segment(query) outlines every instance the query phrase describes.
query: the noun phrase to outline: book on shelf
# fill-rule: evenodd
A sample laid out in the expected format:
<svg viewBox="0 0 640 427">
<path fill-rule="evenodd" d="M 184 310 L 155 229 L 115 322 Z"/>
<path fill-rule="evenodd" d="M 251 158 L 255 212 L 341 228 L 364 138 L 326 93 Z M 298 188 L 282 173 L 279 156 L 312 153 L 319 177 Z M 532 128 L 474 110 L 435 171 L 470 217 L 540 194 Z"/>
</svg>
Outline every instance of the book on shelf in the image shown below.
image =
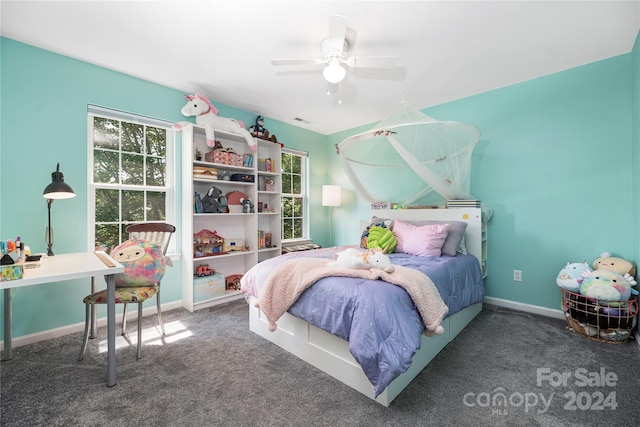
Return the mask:
<svg viewBox="0 0 640 427">
<path fill-rule="evenodd" d="M 258 161 L 258 170 L 262 172 L 274 172 L 274 163 L 271 158 L 259 158 Z"/>
<path fill-rule="evenodd" d="M 466 207 L 472 207 L 477 208 L 481 207 L 481 202 L 480 200 L 472 199 L 460 199 L 456 200 L 448 200 L 447 203 L 447 208 Z"/>
<path fill-rule="evenodd" d="M 373 210 L 390 209 L 391 207 L 391 203 L 389 202 L 375 202 L 370 204 L 370 209 Z"/>
<path fill-rule="evenodd" d="M 194 213 L 202 213 L 205 211 L 204 210 L 200 194 L 196 191 L 194 194 Z"/>
</svg>

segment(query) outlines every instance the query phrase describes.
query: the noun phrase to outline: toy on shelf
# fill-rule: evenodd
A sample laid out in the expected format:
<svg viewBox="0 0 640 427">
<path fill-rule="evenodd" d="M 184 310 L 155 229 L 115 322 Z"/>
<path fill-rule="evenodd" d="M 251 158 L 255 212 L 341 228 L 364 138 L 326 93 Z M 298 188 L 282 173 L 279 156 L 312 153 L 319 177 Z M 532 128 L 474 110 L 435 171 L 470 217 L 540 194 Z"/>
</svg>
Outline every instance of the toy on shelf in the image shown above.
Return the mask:
<svg viewBox="0 0 640 427">
<path fill-rule="evenodd" d="M 252 125 L 249 129 L 249 133 L 253 136 L 261 139 L 265 137 L 265 132 L 268 137 L 268 132 L 266 128 L 264 126 L 264 118 L 261 114 L 256 117 L 255 125 Z"/>
<path fill-rule="evenodd" d="M 242 204 L 242 212 L 245 213 L 254 213 L 254 204 L 250 199 L 246 198 L 243 198 L 240 200 Z"/>
<path fill-rule="evenodd" d="M 248 197 L 245 193 L 238 191 L 232 191 L 226 194 L 229 213 L 243 213 L 243 200 L 247 199 L 248 201 Z"/>
<path fill-rule="evenodd" d="M 201 200 L 204 213 L 224 213 L 223 208 L 220 199 L 222 195 L 222 191 L 218 188 L 214 186 L 212 186 Z"/>
<path fill-rule="evenodd" d="M 277 139 L 276 135 L 271 135 L 268 130 L 264 126 L 264 117 L 261 115 L 257 115 L 255 125 L 253 125 L 249 128 L 249 132 L 252 136 L 281 145 L 282 148 L 283 144 L 279 143 Z"/>
<path fill-rule="evenodd" d="M 224 239 L 222 236 L 218 235 L 216 231 L 212 231 L 204 229 L 194 235 L 193 243 L 194 251 L 194 257 L 200 257 L 218 255 L 224 254 Z"/>
<path fill-rule="evenodd" d="M 202 265 L 198 265 L 195 271 L 194 275 L 198 277 L 202 277 L 211 275 L 215 274 L 216 270 L 212 268 L 207 264 L 200 264 Z"/>
<path fill-rule="evenodd" d="M 245 247 L 243 239 L 237 238 L 235 239 L 226 239 L 225 242 L 224 247 L 224 251 L 225 253 L 236 252 L 240 252 L 245 251 Z"/>
<path fill-rule="evenodd" d="M 188 102 L 181 110 L 182 115 L 187 116 L 196 116 L 196 124 L 204 127 L 208 146 L 215 147 L 215 130 L 233 133 L 244 137 L 252 151 L 257 150 L 257 143 L 250 133 L 245 129 L 244 124 L 240 121 L 235 119 L 218 116 L 218 109 L 211 103 L 207 97 L 201 94 L 196 94 L 192 95 L 184 95 Z M 182 130 L 184 126 L 192 125 L 187 122 L 178 122 L 173 125 L 173 130 Z"/>
<path fill-rule="evenodd" d="M 241 290 L 241 285 L 240 281 L 242 277 L 242 274 L 234 274 L 226 276 L 225 281 L 225 286 L 226 290 L 233 291 L 237 291 Z"/>
</svg>

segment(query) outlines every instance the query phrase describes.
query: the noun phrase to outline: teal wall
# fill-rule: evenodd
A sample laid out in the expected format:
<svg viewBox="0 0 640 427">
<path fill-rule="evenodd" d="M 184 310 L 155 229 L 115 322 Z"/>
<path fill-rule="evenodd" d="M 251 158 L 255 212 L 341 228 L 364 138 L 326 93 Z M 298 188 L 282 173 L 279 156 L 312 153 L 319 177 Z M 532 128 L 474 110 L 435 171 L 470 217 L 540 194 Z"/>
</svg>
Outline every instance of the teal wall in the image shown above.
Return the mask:
<svg viewBox="0 0 640 427">
<path fill-rule="evenodd" d="M 559 295 L 554 276 L 567 261 L 594 260 L 604 250 L 637 262 L 640 258 L 640 233 L 636 214 L 639 210 L 640 168 L 640 43 L 637 39 L 632 53 L 423 110 L 436 119 L 466 121 L 479 127 L 483 135 L 473 155 L 472 193 L 496 210 L 489 227 L 489 276 L 486 283 L 487 296 L 558 309 Z M 57 162 L 79 196 L 54 203 L 52 213 L 56 236 L 54 248 L 59 253 L 87 250 L 87 103 L 171 121 L 185 120 L 179 113 L 184 101 L 182 92 L 6 39 L 1 37 L 0 172 L 0 235 L 3 240 L 19 235 L 37 252 L 45 250 L 46 205 L 41 195 Z M 343 206 L 334 209 L 333 236 L 335 245 L 357 242 L 360 219 L 368 218 L 368 204 L 354 192 L 341 168 L 333 145 L 371 125 L 325 136 L 266 118 L 266 127 L 286 146 L 308 151 L 311 159 L 309 188 L 311 237 L 323 246 L 328 244 L 328 210 L 320 206 L 322 184 L 339 183 L 343 188 Z M 84 313 L 81 300 L 89 288 L 83 280 L 21 289 L 14 296 L 14 337 L 82 322 Z M 180 300 L 180 263 L 176 263 L 163 280 L 163 302 Z M 213 101 L 223 116 L 233 117 L 252 123 L 257 112 L 242 111 Z M 512 270 L 522 270 L 523 282 L 512 282 Z"/>
<path fill-rule="evenodd" d="M 487 296 L 555 309 L 559 309 L 560 295 L 555 279 L 560 269 L 569 261 L 595 260 L 602 252 L 607 251 L 635 262 L 640 260 L 637 223 L 638 201 L 638 134 L 638 42 L 631 53 L 423 110 L 429 116 L 443 120 L 455 120 L 475 124 L 482 132 L 482 138 L 473 152 L 471 193 L 496 210 L 488 228 L 489 244 L 488 278 L 486 282 Z M 349 198 L 348 205 L 337 210 L 336 221 L 343 244 L 351 241 L 359 220 L 367 218 L 369 205 L 355 195 L 337 164 L 331 174 L 343 181 Z M 335 145 L 354 132 L 330 135 L 330 143 Z M 512 281 L 514 268 L 522 271 L 522 282 Z M 367 125 L 357 131 L 371 128 Z M 394 181 L 391 185 L 403 185 Z"/>
<path fill-rule="evenodd" d="M 633 212 L 635 213 L 633 224 L 633 236 L 635 244 L 634 253 L 634 259 L 640 263 L 640 222 L 637 218 L 640 211 L 640 32 L 638 32 L 632 53 L 632 92 L 632 131 L 633 151 L 632 155 L 633 191 Z"/>
<path fill-rule="evenodd" d="M 46 252 L 44 238 L 48 212 L 42 193 L 59 161 L 66 182 L 78 193 L 76 198 L 57 201 L 52 205 L 52 221 L 55 231 L 54 253 L 87 251 L 87 208 L 89 171 L 87 165 L 87 105 L 92 104 L 169 121 L 188 120 L 179 113 L 185 102 L 182 92 L 0 37 L 0 86 L 2 90 L 0 104 L 0 239 L 12 239 L 19 235 L 36 252 Z M 76 280 L 56 285 L 27 287 L 16 291 L 13 299 L 14 337 L 20 336 L 84 321 L 84 308 L 81 302 L 89 289 L 86 281 Z M 288 146 L 309 151 L 312 159 L 312 174 L 309 185 L 312 198 L 317 198 L 326 175 L 326 154 L 323 148 L 325 136 L 266 118 L 266 127 Z M 162 302 L 181 300 L 181 264 L 177 262 L 167 272 L 163 281 Z M 238 118 L 248 124 L 254 123 L 256 114 L 238 110 L 212 100 L 222 116 Z M 326 218 L 313 212 L 311 233 L 322 236 L 327 225 Z M 180 200 L 181 186 L 178 180 L 176 200 Z M 180 206 L 176 210 L 176 224 L 180 224 Z M 177 140 L 176 155 L 180 155 L 180 144 Z M 101 306 L 100 317 L 106 313 Z M 181 175 L 178 163 L 177 176 Z"/>
</svg>

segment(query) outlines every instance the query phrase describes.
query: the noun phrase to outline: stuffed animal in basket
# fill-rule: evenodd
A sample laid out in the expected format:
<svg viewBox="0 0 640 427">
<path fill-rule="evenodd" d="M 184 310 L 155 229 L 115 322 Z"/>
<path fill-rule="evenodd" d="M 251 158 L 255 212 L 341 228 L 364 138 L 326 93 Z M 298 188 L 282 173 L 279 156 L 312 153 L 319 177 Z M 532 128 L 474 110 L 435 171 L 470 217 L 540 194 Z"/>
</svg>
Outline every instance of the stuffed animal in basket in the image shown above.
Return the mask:
<svg viewBox="0 0 640 427">
<path fill-rule="evenodd" d="M 125 241 L 111 251 L 111 256 L 117 261 L 124 266 L 124 272 L 115 275 L 115 281 L 116 287 L 142 286 L 152 286 L 160 282 L 164 275 L 168 259 L 163 253 L 160 245 L 156 243 L 135 239 Z"/>
<path fill-rule="evenodd" d="M 569 291 L 579 293 L 580 291 L 580 286 L 584 278 L 582 274 L 586 271 L 591 271 L 587 262 L 583 261 L 582 263 L 567 263 L 565 267 L 562 268 L 557 277 L 556 282 L 558 286 Z"/>
<path fill-rule="evenodd" d="M 244 124 L 240 121 L 235 119 L 218 116 L 218 110 L 209 100 L 206 96 L 199 94 L 193 95 L 184 95 L 187 100 L 187 104 L 181 109 L 181 113 L 185 116 L 196 116 L 196 124 L 205 127 L 206 141 L 207 145 L 211 147 L 215 147 L 215 130 L 224 131 L 240 135 L 244 137 L 252 151 L 257 151 L 257 143 L 250 133 L 244 128 Z M 184 122 L 180 122 L 173 125 L 173 129 L 180 130 L 186 125 L 190 125 L 190 123 Z"/>
<path fill-rule="evenodd" d="M 612 256 L 609 252 L 603 252 L 600 258 L 596 259 L 593 263 L 593 269 L 596 270 L 600 269 L 605 270 L 616 272 L 622 275 L 628 274 L 635 277 L 636 273 L 636 268 L 633 263 L 622 258 Z"/>
<path fill-rule="evenodd" d="M 623 340 L 629 337 L 629 332 L 635 325 L 635 319 L 637 312 L 637 305 L 628 301 L 631 295 L 639 293 L 632 287 L 637 283 L 628 273 L 624 276 L 618 273 L 606 270 L 595 270 L 586 274 L 581 286 L 581 292 L 583 296 L 575 295 L 576 305 L 571 312 L 573 319 L 577 320 L 587 336 L 600 335 L 600 337 L 612 341 Z"/>
<path fill-rule="evenodd" d="M 584 279 L 580 286 L 580 293 L 588 297 L 601 301 L 607 301 L 609 302 L 629 300 L 631 294 L 637 295 L 639 293 L 631 287 L 636 285 L 635 279 L 628 273 L 624 275 L 608 270 L 599 269 L 592 271 L 586 271 L 583 273 Z M 609 305 L 612 306 L 611 302 Z"/>
<path fill-rule="evenodd" d="M 389 273 L 394 272 L 394 267 L 387 255 L 383 253 L 381 249 L 369 250 L 364 251 L 354 248 L 350 248 L 337 253 L 335 260 L 328 263 L 328 266 L 355 269 L 366 269 L 377 268 Z"/>
</svg>

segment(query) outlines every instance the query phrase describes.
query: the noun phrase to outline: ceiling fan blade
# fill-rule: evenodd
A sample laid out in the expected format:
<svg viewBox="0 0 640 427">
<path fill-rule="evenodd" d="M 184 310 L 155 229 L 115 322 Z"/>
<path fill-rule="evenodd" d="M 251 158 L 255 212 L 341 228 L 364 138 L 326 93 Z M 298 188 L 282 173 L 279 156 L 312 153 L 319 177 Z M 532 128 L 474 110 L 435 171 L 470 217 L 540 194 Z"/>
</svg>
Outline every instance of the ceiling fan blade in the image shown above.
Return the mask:
<svg viewBox="0 0 640 427">
<path fill-rule="evenodd" d="M 347 28 L 347 18 L 343 16 L 334 14 L 329 16 L 330 21 L 329 24 L 329 39 L 328 46 L 330 49 L 343 50 L 344 44 Z"/>
<path fill-rule="evenodd" d="M 278 66 L 283 65 L 316 65 L 324 63 L 324 61 L 319 59 L 275 59 L 271 61 L 272 65 Z"/>
<path fill-rule="evenodd" d="M 387 56 L 364 56 L 360 57 L 349 57 L 346 62 L 349 67 L 357 67 L 380 68 L 395 68 L 397 64 L 397 57 Z"/>
</svg>

